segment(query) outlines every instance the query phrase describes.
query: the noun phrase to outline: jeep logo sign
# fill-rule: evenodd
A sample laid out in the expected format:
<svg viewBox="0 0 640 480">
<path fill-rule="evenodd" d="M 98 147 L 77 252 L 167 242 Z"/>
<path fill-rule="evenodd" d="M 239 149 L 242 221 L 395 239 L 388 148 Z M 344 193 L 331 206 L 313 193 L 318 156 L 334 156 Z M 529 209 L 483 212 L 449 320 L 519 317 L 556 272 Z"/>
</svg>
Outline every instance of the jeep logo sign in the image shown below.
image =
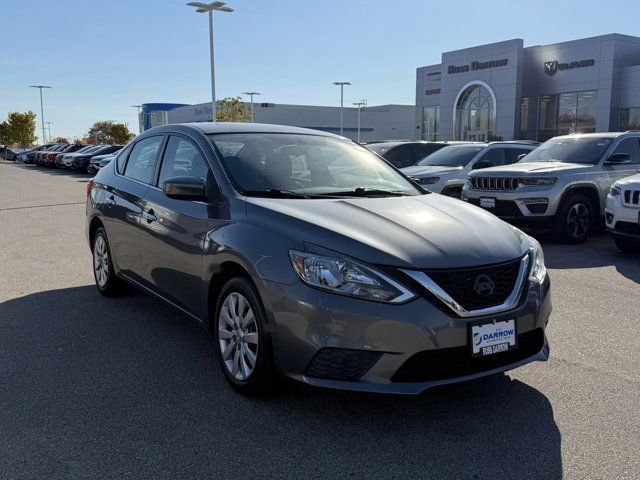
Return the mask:
<svg viewBox="0 0 640 480">
<path fill-rule="evenodd" d="M 567 70 L 575 68 L 580 68 L 593 66 L 595 63 L 595 59 L 590 59 L 586 60 L 569 62 L 559 62 L 556 60 L 544 62 L 544 70 L 546 74 L 551 76 L 555 74 L 558 70 Z"/>
</svg>

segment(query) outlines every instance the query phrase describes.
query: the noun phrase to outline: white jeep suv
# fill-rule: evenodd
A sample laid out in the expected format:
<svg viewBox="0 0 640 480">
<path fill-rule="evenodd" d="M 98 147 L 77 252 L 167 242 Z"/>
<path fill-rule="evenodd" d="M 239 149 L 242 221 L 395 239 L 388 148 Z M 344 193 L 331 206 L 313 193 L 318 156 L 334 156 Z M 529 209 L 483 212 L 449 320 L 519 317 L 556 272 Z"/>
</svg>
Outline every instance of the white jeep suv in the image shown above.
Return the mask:
<svg viewBox="0 0 640 480">
<path fill-rule="evenodd" d="M 530 141 L 509 141 L 505 142 L 477 143 L 459 143 L 450 145 L 427 156 L 416 165 L 401 169 L 405 174 L 430 191 L 453 197 L 460 198 L 463 186 L 467 181 L 468 173 L 475 170 L 512 164 L 520 158 L 536 148 L 540 144 Z"/>
<path fill-rule="evenodd" d="M 614 182 L 635 173 L 640 166 L 640 132 L 575 134 L 552 138 L 515 164 L 471 172 L 462 193 L 462 199 L 486 209 L 504 220 L 521 227 L 551 229 L 559 238 L 567 243 L 581 243 L 585 240 L 596 223 L 605 224 L 602 220 L 607 193 Z"/>
<path fill-rule="evenodd" d="M 614 183 L 611 188 L 606 200 L 605 215 L 607 229 L 613 238 L 619 249 L 625 252 L 640 252 L 640 174 L 625 178 Z"/>
</svg>

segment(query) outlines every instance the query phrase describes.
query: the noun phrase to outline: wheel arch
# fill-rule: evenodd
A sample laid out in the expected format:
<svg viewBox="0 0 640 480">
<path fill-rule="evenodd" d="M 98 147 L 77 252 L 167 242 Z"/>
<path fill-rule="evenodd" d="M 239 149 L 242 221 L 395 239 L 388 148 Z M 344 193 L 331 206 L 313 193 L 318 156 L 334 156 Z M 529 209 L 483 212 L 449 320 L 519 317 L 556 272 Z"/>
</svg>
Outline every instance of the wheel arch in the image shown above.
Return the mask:
<svg viewBox="0 0 640 480">
<path fill-rule="evenodd" d="M 592 205 L 593 209 L 594 218 L 601 216 L 602 207 L 599 193 L 597 187 L 592 184 L 575 184 L 569 186 L 564 192 L 559 204 L 562 204 L 570 195 L 579 194 L 588 198 Z"/>
<path fill-rule="evenodd" d="M 105 228 L 104 225 L 102 221 L 98 216 L 94 216 L 91 220 L 90 222 L 89 229 L 89 237 L 90 247 L 92 251 L 93 249 L 93 242 L 95 234 L 100 227 Z"/>
</svg>

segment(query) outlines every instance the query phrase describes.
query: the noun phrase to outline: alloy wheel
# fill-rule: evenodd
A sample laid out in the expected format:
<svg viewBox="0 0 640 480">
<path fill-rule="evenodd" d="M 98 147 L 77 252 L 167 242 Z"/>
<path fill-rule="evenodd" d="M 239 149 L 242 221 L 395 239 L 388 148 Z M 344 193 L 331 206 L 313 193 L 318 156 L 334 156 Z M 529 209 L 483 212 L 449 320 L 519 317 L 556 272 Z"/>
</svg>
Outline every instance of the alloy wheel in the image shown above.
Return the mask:
<svg viewBox="0 0 640 480">
<path fill-rule="evenodd" d="M 591 223 L 591 215 L 588 207 L 582 203 L 575 203 L 570 209 L 567 216 L 567 226 L 569 234 L 574 238 L 582 238 L 588 233 Z"/>
<path fill-rule="evenodd" d="M 218 342 L 224 365 L 233 378 L 240 381 L 245 381 L 250 377 L 256 366 L 259 343 L 258 327 L 254 313 L 247 299 L 241 294 L 237 292 L 232 292 L 225 299 L 219 312 L 218 325 Z"/>
<path fill-rule="evenodd" d="M 109 260 L 107 246 L 104 238 L 102 235 L 98 235 L 95 240 L 93 252 L 95 276 L 97 282 L 100 288 L 104 288 L 107 284 L 109 272 Z"/>
</svg>

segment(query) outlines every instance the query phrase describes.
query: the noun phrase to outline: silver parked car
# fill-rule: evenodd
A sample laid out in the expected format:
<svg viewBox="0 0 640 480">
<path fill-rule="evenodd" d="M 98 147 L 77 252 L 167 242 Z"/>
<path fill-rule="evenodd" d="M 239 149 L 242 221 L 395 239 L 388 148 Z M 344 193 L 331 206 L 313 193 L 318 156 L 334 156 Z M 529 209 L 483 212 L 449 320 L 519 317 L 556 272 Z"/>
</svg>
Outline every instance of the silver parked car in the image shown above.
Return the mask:
<svg viewBox="0 0 640 480">
<path fill-rule="evenodd" d="M 539 144 L 535 142 L 523 141 L 509 141 L 507 142 L 475 143 L 459 143 L 448 146 L 429 155 L 414 166 L 402 169 L 403 173 L 411 177 L 430 191 L 457 198 L 461 197 L 462 188 L 467 181 L 468 173 L 475 170 L 512 164 L 536 148 Z"/>
<path fill-rule="evenodd" d="M 480 206 L 515 225 L 526 227 L 551 229 L 560 239 L 568 243 L 580 243 L 586 240 L 594 224 L 602 223 L 607 194 L 615 181 L 634 174 L 640 166 L 640 132 L 612 133 L 574 134 L 550 139 L 516 164 L 471 172 L 463 191 L 463 200 Z"/>
<path fill-rule="evenodd" d="M 125 281 L 153 294 L 210 329 L 223 373 L 232 385 L 244 393 L 272 387 L 275 373 L 312 385 L 375 392 L 418 393 L 432 386 L 495 374 L 532 362 L 547 360 L 550 350 L 544 333 L 552 306 L 542 249 L 537 241 L 480 208 L 423 190 L 382 159 L 357 143 L 334 135 L 301 128 L 261 124 L 201 123 L 153 127 L 136 138 L 88 183 L 86 210 L 86 231 L 93 258 L 93 270 L 98 291 L 105 295 L 116 295 Z"/>
</svg>

